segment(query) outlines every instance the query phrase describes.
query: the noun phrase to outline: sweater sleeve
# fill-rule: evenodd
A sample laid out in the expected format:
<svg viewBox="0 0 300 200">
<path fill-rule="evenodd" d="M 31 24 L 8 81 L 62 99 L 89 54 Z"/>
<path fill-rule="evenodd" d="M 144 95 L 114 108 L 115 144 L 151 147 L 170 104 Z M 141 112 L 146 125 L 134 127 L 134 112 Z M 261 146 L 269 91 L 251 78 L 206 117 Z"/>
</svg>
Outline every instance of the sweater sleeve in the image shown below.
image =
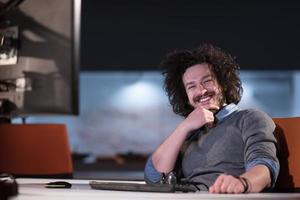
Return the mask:
<svg viewBox="0 0 300 200">
<path fill-rule="evenodd" d="M 150 156 L 147 161 L 145 166 L 144 173 L 144 178 L 146 183 L 156 183 L 160 182 L 161 178 L 161 173 L 156 170 L 153 164 L 152 160 L 152 156 Z"/>
<path fill-rule="evenodd" d="M 277 141 L 276 140 L 273 133 L 275 129 L 275 125 L 271 118 L 266 114 L 262 112 L 257 110 L 251 109 L 246 114 L 242 121 L 242 133 L 243 141 L 245 142 L 245 146 L 244 150 L 245 160 L 244 159 L 246 170 L 248 170 L 258 164 L 263 164 L 268 167 L 272 180 L 272 184 L 271 188 L 274 187 L 277 178 L 279 173 L 279 162 L 276 156 L 276 149 L 275 145 Z"/>
<path fill-rule="evenodd" d="M 258 158 L 254 160 L 253 160 L 250 162 L 245 166 L 246 170 L 247 171 L 251 169 L 253 167 L 259 164 L 261 164 L 267 166 L 270 172 L 271 178 L 271 185 L 270 189 L 273 189 L 275 185 L 276 180 L 278 176 L 279 170 L 279 163 L 273 160 L 269 159 L 262 158 Z"/>
</svg>

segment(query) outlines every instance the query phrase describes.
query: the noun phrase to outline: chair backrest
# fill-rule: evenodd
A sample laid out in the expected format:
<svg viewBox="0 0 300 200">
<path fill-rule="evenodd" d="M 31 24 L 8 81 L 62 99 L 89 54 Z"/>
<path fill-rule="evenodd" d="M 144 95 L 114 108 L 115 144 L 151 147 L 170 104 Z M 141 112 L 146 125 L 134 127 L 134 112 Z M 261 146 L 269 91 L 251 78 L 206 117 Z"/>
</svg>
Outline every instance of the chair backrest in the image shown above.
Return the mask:
<svg viewBox="0 0 300 200">
<path fill-rule="evenodd" d="M 276 125 L 276 129 L 274 133 L 278 141 L 277 153 L 280 163 L 280 171 L 278 179 L 274 190 L 281 191 L 292 191 L 299 190 L 300 186 L 300 127 L 300 117 L 294 117 L 292 118 L 272 118 Z"/>
<path fill-rule="evenodd" d="M 0 124 L 0 172 L 10 173 L 18 177 L 37 177 L 70 178 L 72 177 L 73 169 L 71 154 L 66 126 L 62 124 L 26 124 L 22 125 L 12 124 Z"/>
</svg>

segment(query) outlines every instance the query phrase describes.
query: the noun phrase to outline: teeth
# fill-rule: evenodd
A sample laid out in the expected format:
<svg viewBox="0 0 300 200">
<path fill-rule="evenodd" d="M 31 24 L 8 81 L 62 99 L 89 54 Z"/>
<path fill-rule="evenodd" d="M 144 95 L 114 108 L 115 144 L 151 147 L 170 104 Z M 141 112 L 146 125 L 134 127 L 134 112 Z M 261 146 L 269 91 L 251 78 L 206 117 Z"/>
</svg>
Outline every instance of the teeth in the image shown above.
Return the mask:
<svg viewBox="0 0 300 200">
<path fill-rule="evenodd" d="M 210 97 L 204 97 L 206 98 L 201 98 L 200 101 L 201 103 L 206 101 L 210 100 Z"/>
</svg>

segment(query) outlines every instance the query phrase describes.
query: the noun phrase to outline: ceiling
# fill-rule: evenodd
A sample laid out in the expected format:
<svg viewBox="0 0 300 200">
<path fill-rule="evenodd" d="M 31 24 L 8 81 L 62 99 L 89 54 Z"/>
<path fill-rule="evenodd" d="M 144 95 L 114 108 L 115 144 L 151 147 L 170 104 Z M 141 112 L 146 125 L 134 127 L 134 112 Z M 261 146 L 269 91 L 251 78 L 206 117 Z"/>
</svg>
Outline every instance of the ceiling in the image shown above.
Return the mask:
<svg viewBox="0 0 300 200">
<path fill-rule="evenodd" d="M 300 39 L 300 1 L 284 1 L 278 2 L 270 1 L 249 1 L 229 0 L 225 1 L 217 0 L 204 0 L 200 1 L 192 0 L 106 0 L 98 1 L 84 0 L 82 11 L 81 70 L 89 71 L 102 70 L 157 70 L 161 59 L 166 53 L 175 49 L 188 49 L 193 48 L 204 42 L 211 42 L 228 52 L 237 59 L 241 69 L 252 70 L 291 70 L 300 69 Z"/>
</svg>

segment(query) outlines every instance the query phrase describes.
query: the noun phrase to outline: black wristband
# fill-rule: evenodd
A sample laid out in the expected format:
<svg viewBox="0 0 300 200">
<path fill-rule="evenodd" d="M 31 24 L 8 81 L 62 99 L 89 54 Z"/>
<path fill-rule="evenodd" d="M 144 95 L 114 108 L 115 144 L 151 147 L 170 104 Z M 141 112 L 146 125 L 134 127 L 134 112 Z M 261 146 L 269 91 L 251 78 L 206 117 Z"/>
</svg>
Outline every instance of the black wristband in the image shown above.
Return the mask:
<svg viewBox="0 0 300 200">
<path fill-rule="evenodd" d="M 249 182 L 247 178 L 243 177 L 238 177 L 239 181 L 240 180 L 244 187 L 244 191 L 241 193 L 245 193 L 244 194 L 249 192 Z"/>
</svg>

